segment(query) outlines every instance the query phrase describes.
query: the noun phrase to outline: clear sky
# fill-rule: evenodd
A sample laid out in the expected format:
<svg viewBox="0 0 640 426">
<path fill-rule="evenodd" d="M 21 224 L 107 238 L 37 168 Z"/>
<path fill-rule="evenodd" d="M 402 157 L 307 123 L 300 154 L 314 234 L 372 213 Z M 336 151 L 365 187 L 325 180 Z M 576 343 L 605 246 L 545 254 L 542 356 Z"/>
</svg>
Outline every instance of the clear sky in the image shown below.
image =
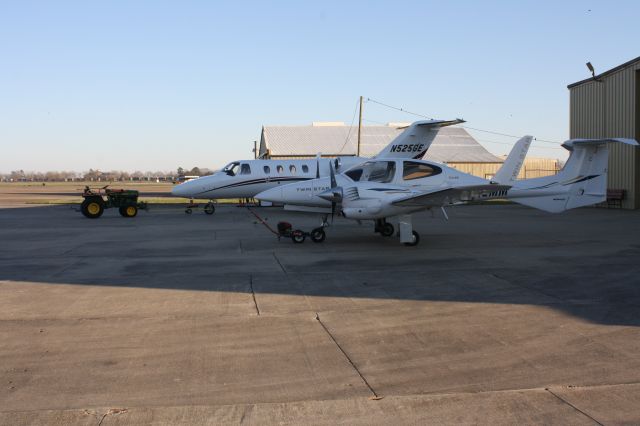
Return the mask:
<svg viewBox="0 0 640 426">
<path fill-rule="evenodd" d="M 565 85 L 591 76 L 584 64 L 591 60 L 599 73 L 640 55 L 638 27 L 639 1 L 505 1 L 501 2 L 353 1 L 290 2 L 276 1 L 77 1 L 0 1 L 0 173 L 15 170 L 171 170 L 196 166 L 215 168 L 235 159 L 252 158 L 252 141 L 259 138 L 262 125 L 292 125 L 323 121 L 350 121 L 359 95 L 437 118 L 464 118 L 469 126 L 511 134 L 532 134 L 540 138 L 561 141 L 568 137 L 568 91 Z M 363 117 L 370 122 L 411 121 L 414 117 L 367 102 Z M 493 154 L 505 154 L 515 139 L 472 132 Z M 563 158 L 564 152 L 550 144 L 535 143 L 529 155 Z"/>
</svg>

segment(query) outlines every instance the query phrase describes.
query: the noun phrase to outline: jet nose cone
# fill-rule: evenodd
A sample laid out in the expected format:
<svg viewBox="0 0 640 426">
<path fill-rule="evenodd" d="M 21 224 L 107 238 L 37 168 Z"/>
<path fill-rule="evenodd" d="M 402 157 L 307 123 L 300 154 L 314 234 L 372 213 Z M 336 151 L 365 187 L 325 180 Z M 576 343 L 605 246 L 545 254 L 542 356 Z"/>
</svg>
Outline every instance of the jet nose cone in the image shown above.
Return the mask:
<svg viewBox="0 0 640 426">
<path fill-rule="evenodd" d="M 189 189 L 187 183 L 183 183 L 177 185 L 173 187 L 171 191 L 171 195 L 175 197 L 185 197 L 185 198 L 189 197 Z"/>
<path fill-rule="evenodd" d="M 283 201 L 282 187 L 276 187 L 264 191 L 256 195 L 255 198 L 261 201 L 274 202 L 278 203 Z"/>
</svg>

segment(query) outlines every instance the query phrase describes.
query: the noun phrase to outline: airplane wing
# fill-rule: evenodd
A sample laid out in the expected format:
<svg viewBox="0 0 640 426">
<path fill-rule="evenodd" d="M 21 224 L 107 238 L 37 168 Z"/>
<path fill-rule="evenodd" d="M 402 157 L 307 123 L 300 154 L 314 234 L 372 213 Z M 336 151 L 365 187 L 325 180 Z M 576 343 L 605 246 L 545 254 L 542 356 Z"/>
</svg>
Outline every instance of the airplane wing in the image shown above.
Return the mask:
<svg viewBox="0 0 640 426">
<path fill-rule="evenodd" d="M 507 190 L 512 187 L 509 185 L 487 184 L 481 185 L 471 185 L 455 187 L 427 192 L 423 192 L 409 197 L 402 198 L 392 202 L 393 205 L 409 207 L 437 207 L 464 202 L 501 198 L 506 196 Z"/>
</svg>

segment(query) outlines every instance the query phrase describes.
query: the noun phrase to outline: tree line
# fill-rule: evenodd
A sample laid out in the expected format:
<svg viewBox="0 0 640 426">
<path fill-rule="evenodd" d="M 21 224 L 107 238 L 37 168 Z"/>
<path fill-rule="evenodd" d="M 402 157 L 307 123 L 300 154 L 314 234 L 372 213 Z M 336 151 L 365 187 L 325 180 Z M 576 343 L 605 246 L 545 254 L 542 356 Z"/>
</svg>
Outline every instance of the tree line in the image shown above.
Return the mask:
<svg viewBox="0 0 640 426">
<path fill-rule="evenodd" d="M 113 170 L 109 171 L 103 171 L 96 169 L 90 169 L 84 172 L 68 171 L 52 171 L 42 172 L 18 170 L 11 171 L 10 173 L 0 174 L 0 180 L 6 182 L 27 182 L 82 181 L 149 181 L 164 180 L 174 181 L 183 176 L 202 176 L 212 174 L 212 170 L 205 168 L 194 167 L 191 169 L 186 169 L 179 167 L 173 171 L 133 171 L 135 172 Z"/>
</svg>

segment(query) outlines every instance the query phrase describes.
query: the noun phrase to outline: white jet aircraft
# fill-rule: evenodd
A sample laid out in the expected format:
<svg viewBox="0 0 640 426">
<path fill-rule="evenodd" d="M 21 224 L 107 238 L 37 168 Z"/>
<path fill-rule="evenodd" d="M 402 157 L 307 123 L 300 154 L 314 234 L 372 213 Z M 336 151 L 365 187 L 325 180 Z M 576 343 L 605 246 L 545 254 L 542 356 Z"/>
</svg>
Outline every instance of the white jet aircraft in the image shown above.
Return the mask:
<svg viewBox="0 0 640 426">
<path fill-rule="evenodd" d="M 172 191 L 172 196 L 192 199 L 250 198 L 263 191 L 289 183 L 309 180 L 330 175 L 330 170 L 345 171 L 370 159 L 359 157 L 342 157 L 335 159 L 323 159 L 318 156 L 316 159 L 296 160 L 248 160 L 231 162 L 220 171 L 212 175 L 198 178 L 175 186 Z M 457 119 L 448 121 L 440 120 L 419 121 L 410 125 L 374 158 L 421 158 L 426 152 L 442 127 L 463 123 L 464 120 Z M 205 207 L 205 212 L 211 215 L 214 211 L 214 204 L 210 201 Z"/>
<path fill-rule="evenodd" d="M 605 201 L 608 160 L 608 142 L 638 145 L 634 139 L 573 139 L 565 142 L 561 145 L 572 153 L 564 167 L 557 175 L 523 180 L 515 180 L 532 139 L 529 135 L 518 141 L 494 179 L 488 180 L 464 173 L 435 162 L 410 159 L 374 159 L 336 176 L 331 168 L 329 177 L 292 184 L 268 190 L 255 196 L 260 200 L 318 208 L 318 212 L 335 211 L 337 205 L 344 217 L 350 219 L 375 221 L 375 230 L 385 236 L 394 235 L 394 226 L 385 220 L 391 217 L 398 217 L 400 242 L 412 246 L 419 244 L 419 234 L 412 229 L 411 214 L 426 209 L 446 206 L 480 200 L 506 199 L 549 212 L 560 212 Z M 317 242 L 324 241 L 324 230 L 318 227 L 312 233 L 312 239 Z"/>
</svg>

